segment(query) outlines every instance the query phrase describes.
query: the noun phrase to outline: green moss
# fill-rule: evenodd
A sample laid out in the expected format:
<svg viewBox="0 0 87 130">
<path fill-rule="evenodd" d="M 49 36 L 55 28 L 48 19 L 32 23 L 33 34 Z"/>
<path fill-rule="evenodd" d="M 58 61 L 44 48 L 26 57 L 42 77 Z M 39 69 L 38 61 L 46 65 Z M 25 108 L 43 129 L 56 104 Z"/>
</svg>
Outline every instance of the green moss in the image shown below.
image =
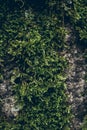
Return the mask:
<svg viewBox="0 0 87 130">
<path fill-rule="evenodd" d="M 14 84 L 13 89 L 18 102 L 17 102 L 21 107 L 20 111 L 18 116 L 12 120 L 6 119 L 4 115 L 0 118 L 0 129 L 7 130 L 11 129 L 14 130 L 45 130 L 43 129 L 52 130 L 56 130 L 69 129 L 67 126 L 71 117 L 70 108 L 67 104 L 67 97 L 65 93 L 66 87 L 65 82 L 66 78 L 64 74 L 65 69 L 67 66 L 67 60 L 58 54 L 64 49 L 66 43 L 64 39 L 65 39 L 66 31 L 64 26 L 66 26 L 70 23 L 72 26 L 73 30 L 77 31 L 78 37 L 80 37 L 83 42 L 86 36 L 84 22 L 85 20 L 83 4 L 82 2 L 82 8 L 83 12 L 81 15 L 80 6 L 81 4 L 79 0 L 76 2 L 70 4 L 68 1 L 61 1 L 54 0 L 54 2 L 50 1 L 50 2 L 46 1 L 41 3 L 44 8 L 37 2 L 33 3 L 26 1 L 24 7 L 20 9 L 20 6 L 16 5 L 19 3 L 14 1 L 11 4 L 9 0 L 6 2 L 3 0 L 0 6 L 0 19 L 1 23 L 0 38 L 1 38 L 0 43 L 0 59 L 1 63 L 0 65 L 2 70 L 7 67 L 12 68 L 13 73 L 10 80 Z M 83 16 L 84 18 L 82 27 L 79 26 L 80 20 L 82 23 Z M 3 77 L 3 71 L 1 71 L 1 80 Z M 84 29 L 82 31 L 80 30 L 84 25 Z M 23 11 L 25 7 L 26 11 Z M 67 17 L 68 19 L 70 21 L 67 21 Z M 40 7 L 40 9 L 37 8 Z"/>
</svg>

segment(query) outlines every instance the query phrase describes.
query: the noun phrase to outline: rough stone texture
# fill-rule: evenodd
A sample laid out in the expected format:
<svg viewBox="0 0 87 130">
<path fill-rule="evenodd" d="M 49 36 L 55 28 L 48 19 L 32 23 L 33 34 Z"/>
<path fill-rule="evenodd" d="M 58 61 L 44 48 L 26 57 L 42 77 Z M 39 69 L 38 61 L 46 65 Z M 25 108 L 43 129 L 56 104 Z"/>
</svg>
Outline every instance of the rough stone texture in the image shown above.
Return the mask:
<svg viewBox="0 0 87 130">
<path fill-rule="evenodd" d="M 85 98 L 84 96 L 84 92 L 87 85 L 85 81 L 86 68 L 87 68 L 84 57 L 83 58 L 83 53 L 80 48 L 76 46 L 75 43 L 72 43 L 72 40 L 74 40 L 74 38 L 72 34 L 72 32 L 69 28 L 65 28 L 68 30 L 69 34 L 69 36 L 66 36 L 67 49 L 66 47 L 63 51 L 63 55 L 67 60 L 69 64 L 69 65 L 66 71 L 67 79 L 66 81 L 67 85 L 67 92 L 69 99 L 69 103 L 71 106 L 72 112 L 74 116 L 73 120 L 72 118 L 71 126 L 71 130 L 80 130 L 81 128 L 82 122 L 84 115 L 85 111 L 84 98 Z"/>
<path fill-rule="evenodd" d="M 12 88 L 12 83 L 10 82 L 10 78 L 12 74 L 12 70 L 11 72 L 8 68 L 10 67 L 7 67 L 7 69 L 4 69 L 3 74 L 4 80 L 3 80 L 1 84 L 0 82 L 0 95 L 2 106 L 2 112 L 9 118 L 10 117 L 14 117 L 18 115 L 19 108 L 17 108 L 19 107 L 14 104 L 16 104 L 16 100 L 13 93 Z"/>
</svg>

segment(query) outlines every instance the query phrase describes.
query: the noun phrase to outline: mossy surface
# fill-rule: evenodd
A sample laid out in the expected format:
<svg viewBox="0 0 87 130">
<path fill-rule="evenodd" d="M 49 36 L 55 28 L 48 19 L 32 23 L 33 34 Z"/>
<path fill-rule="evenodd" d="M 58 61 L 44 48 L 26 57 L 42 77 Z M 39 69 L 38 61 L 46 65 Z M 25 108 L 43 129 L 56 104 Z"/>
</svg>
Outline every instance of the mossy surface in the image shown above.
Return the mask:
<svg viewBox="0 0 87 130">
<path fill-rule="evenodd" d="M 85 31 L 81 29 L 79 22 L 84 19 L 83 23 L 84 29 L 86 28 L 84 23 L 86 18 L 83 15 L 85 13 L 83 7 L 86 3 L 85 4 L 78 0 L 77 2 L 62 1 L 56 0 L 50 2 L 46 0 L 41 2 L 37 1 L 37 2 L 33 0 L 33 2 L 23 1 L 24 4 L 22 8 L 20 1 L 1 0 L 0 9 L 0 19 L 1 23 L 0 28 L 0 66 L 1 68 L 0 73 L 2 82 L 6 79 L 4 72 L 5 69 L 12 72 L 9 79 L 13 86 L 12 91 L 17 100 L 17 104 L 21 107 L 17 116 L 17 117 L 10 119 L 11 117 L 7 118 L 5 114 L 1 112 L 0 123 L 0 129 L 7 130 L 45 130 L 43 129 L 50 130 L 61 130 L 64 128 L 68 127 L 69 122 L 71 117 L 70 108 L 67 103 L 67 97 L 65 92 L 66 90 L 66 86 L 65 82 L 66 78 L 64 72 L 68 65 L 67 61 L 64 57 L 60 55 L 60 52 L 66 47 L 66 43 L 65 38 L 67 32 L 65 28 L 69 23 L 73 29 L 76 34 L 80 39 L 80 44 L 83 42 L 85 44 L 86 35 Z M 83 14 L 80 11 L 80 7 L 82 8 Z M 79 38 L 75 40 L 77 41 L 79 40 Z M 85 33 L 84 36 L 83 38 L 83 33 Z M 2 104 L 2 98 L 1 101 Z"/>
</svg>

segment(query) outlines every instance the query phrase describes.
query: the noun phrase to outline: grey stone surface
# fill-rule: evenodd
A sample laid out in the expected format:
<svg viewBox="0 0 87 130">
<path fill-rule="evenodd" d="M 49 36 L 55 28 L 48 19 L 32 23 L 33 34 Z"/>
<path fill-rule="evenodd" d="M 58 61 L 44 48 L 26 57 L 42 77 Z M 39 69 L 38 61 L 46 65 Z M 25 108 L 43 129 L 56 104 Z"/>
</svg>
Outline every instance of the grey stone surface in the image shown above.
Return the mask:
<svg viewBox="0 0 87 130">
<path fill-rule="evenodd" d="M 10 117 L 14 117 L 18 115 L 19 109 L 19 108 L 16 104 L 16 100 L 14 95 L 12 89 L 13 84 L 10 82 L 10 78 L 12 74 L 12 71 L 9 70 L 7 66 L 7 70 L 6 68 L 3 72 L 4 77 L 3 75 L 4 79 L 3 81 L 0 85 L 0 93 L 2 108 L 2 112 L 9 118 Z"/>
<path fill-rule="evenodd" d="M 73 43 L 71 43 L 71 32 L 72 32 L 69 28 L 68 31 L 70 32 L 70 36 L 66 36 L 67 40 L 66 40 L 68 48 L 70 49 L 68 51 L 65 47 L 63 55 L 64 55 L 64 56 L 67 60 L 69 64 L 69 66 L 66 71 L 67 78 L 66 82 L 67 86 L 67 92 L 65 93 L 68 93 L 69 100 L 69 104 L 71 105 L 72 112 L 74 116 L 73 120 L 72 118 L 71 126 L 71 130 L 78 130 L 82 129 L 80 128 L 82 124 L 83 115 L 82 115 L 84 110 L 85 112 L 84 98 L 85 98 L 83 94 L 85 92 L 85 88 L 87 85 L 86 81 L 85 80 L 85 76 L 87 67 L 85 61 L 84 56 L 83 58 L 83 53 L 79 47 L 78 47 Z"/>
</svg>

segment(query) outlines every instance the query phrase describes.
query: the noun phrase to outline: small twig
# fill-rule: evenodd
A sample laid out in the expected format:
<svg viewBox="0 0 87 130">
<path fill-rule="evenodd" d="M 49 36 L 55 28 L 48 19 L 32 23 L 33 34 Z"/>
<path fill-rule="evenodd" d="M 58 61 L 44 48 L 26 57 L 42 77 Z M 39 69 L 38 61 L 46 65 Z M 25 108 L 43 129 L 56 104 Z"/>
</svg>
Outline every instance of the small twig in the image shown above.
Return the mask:
<svg viewBox="0 0 87 130">
<path fill-rule="evenodd" d="M 24 5 L 24 1 L 22 0 L 15 0 L 15 2 L 21 2 L 22 5 L 20 7 L 21 9 Z"/>
</svg>

